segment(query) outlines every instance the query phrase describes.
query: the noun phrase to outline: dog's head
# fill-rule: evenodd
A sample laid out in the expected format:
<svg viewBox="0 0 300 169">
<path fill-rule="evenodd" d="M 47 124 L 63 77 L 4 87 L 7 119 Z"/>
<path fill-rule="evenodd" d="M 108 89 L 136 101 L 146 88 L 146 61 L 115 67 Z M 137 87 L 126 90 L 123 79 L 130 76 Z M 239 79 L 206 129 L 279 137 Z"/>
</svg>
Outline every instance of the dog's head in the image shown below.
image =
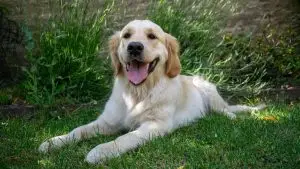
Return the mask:
<svg viewBox="0 0 300 169">
<path fill-rule="evenodd" d="M 164 32 L 159 26 L 152 22 L 148 20 L 134 20 L 129 23 L 120 31 L 114 34 L 111 38 L 109 43 L 111 56 L 116 75 L 125 75 L 129 81 L 134 85 L 139 85 L 146 81 L 154 75 L 159 76 L 167 76 L 171 78 L 175 77 L 180 73 L 181 67 L 179 57 L 179 45 L 176 39 L 172 36 Z"/>
</svg>

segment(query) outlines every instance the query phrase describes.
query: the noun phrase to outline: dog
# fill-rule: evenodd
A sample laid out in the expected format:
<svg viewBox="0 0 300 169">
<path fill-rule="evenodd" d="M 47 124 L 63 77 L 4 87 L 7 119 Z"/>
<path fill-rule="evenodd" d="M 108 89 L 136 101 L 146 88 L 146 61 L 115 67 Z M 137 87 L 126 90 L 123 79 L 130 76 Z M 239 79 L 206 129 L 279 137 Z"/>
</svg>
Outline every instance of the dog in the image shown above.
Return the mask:
<svg viewBox="0 0 300 169">
<path fill-rule="evenodd" d="M 121 130 L 127 129 L 129 132 L 109 142 L 101 144 L 92 149 L 87 155 L 85 160 L 89 163 L 96 164 L 120 155 L 141 145 L 157 137 L 165 135 L 173 131 L 177 128 L 188 124 L 206 115 L 212 111 L 223 114 L 232 119 L 236 117 L 235 112 L 252 111 L 262 110 L 266 105 L 260 105 L 253 107 L 245 105 L 229 105 L 223 99 L 218 92 L 215 85 L 207 81 L 200 76 L 188 76 L 180 75 L 181 67 L 179 56 L 179 45 L 177 39 L 163 31 L 161 27 L 154 23 L 148 20 L 135 20 L 130 22 L 120 31 L 115 33 L 110 39 L 109 44 L 110 54 L 115 75 L 114 84 L 111 95 L 105 106 L 103 113 L 94 121 L 90 123 L 74 129 L 70 133 L 52 138 L 41 144 L 39 148 L 40 152 L 45 153 L 51 150 L 60 148 L 67 144 L 96 136 L 97 134 L 108 135 L 113 134 Z"/>
</svg>

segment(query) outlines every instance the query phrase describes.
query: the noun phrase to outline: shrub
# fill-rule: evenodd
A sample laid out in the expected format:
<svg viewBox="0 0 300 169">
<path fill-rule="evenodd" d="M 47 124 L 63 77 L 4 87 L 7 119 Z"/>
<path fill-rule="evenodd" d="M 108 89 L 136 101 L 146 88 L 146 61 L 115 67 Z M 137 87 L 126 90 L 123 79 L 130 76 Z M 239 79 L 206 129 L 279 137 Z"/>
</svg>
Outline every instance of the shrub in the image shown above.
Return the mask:
<svg viewBox="0 0 300 169">
<path fill-rule="evenodd" d="M 263 33 L 258 36 L 255 41 L 255 46 L 257 50 L 262 52 L 264 56 L 270 56 L 270 61 L 267 65 L 267 75 L 265 80 L 272 82 L 276 86 L 285 85 L 288 83 L 291 85 L 299 85 L 300 81 L 299 79 L 300 77 L 300 47 L 299 49 L 300 41 L 300 36 L 294 28 L 289 27 L 284 30 L 280 30 L 272 28 L 271 25 L 267 25 L 263 31 Z"/>
<path fill-rule="evenodd" d="M 276 42 L 272 39 L 275 34 L 271 32 L 265 37 L 253 39 L 251 34 L 241 36 L 226 34 L 221 31 L 225 27 L 225 22 L 237 6 L 235 0 L 214 0 L 188 1 L 175 0 L 167 1 L 151 1 L 151 7 L 148 13 L 148 17 L 178 39 L 181 45 L 181 59 L 184 74 L 202 74 L 209 80 L 216 83 L 221 92 L 225 92 L 229 96 L 254 96 L 260 93 L 262 89 L 266 87 L 269 81 L 273 82 L 279 80 L 274 80 L 292 72 L 293 77 L 299 77 L 299 59 L 296 59 L 299 53 L 295 42 L 288 39 L 275 36 Z M 37 46 L 39 50 L 35 52 L 29 51 L 30 68 L 26 70 L 27 76 L 24 86 L 27 101 L 37 104 L 53 104 L 62 99 L 74 101 L 86 102 L 94 99 L 98 100 L 107 94 L 112 77 L 112 71 L 108 65 L 110 61 L 106 58 L 97 58 L 99 51 L 104 51 L 108 34 L 105 28 L 106 23 L 114 28 L 116 16 L 109 15 L 113 7 L 114 1 L 109 1 L 105 4 L 103 9 L 94 13 L 89 8 L 88 1 L 76 1 L 72 3 L 60 4 L 60 11 L 56 16 L 52 16 L 46 28 L 42 30 Z"/>
<path fill-rule="evenodd" d="M 184 74 L 202 74 L 211 81 L 217 84 L 221 91 L 226 92 L 231 96 L 235 95 L 246 96 L 250 94 L 258 94 L 266 84 L 262 80 L 266 73 L 266 64 L 269 59 L 262 57 L 260 51 L 255 51 L 251 45 L 251 40 L 250 36 L 242 37 L 238 37 L 222 34 L 220 30 L 224 27 L 224 22 L 231 12 L 231 8 L 235 3 L 227 1 L 206 0 L 198 1 L 175 1 L 160 1 L 153 4 L 150 12 L 149 17 L 166 31 L 170 33 L 180 41 L 181 47 L 181 59 Z"/>
<path fill-rule="evenodd" d="M 12 100 L 11 102 L 11 97 L 9 95 L 5 94 L 4 94 L 0 92 L 0 105 L 6 105 L 11 104 Z"/>
<path fill-rule="evenodd" d="M 112 4 L 106 4 L 103 10 L 96 11 L 95 13 L 89 13 L 89 4 L 82 1 L 77 1 L 70 4 L 61 4 L 60 8 L 61 10 L 57 15 L 50 18 L 49 23 L 46 28 L 41 32 L 39 42 L 39 48 L 37 52 L 29 51 L 28 56 L 31 64 L 30 68 L 26 70 L 27 78 L 24 83 L 24 87 L 26 94 L 26 99 L 30 102 L 36 104 L 54 104 L 60 98 L 66 98 L 72 101 L 81 101 L 85 102 L 94 99 L 99 99 L 105 95 L 108 87 L 109 75 L 113 74 L 108 67 L 108 59 L 98 59 L 99 50 L 103 48 L 102 43 L 105 37 L 104 28 L 106 17 L 112 8 Z"/>
</svg>

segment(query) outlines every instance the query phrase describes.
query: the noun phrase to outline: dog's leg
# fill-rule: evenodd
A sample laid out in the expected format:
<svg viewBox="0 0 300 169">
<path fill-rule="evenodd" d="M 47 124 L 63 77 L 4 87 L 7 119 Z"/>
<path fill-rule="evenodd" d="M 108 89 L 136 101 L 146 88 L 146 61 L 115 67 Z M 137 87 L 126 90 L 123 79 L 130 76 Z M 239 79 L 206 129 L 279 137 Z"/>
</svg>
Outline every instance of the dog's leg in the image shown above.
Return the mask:
<svg viewBox="0 0 300 169">
<path fill-rule="evenodd" d="M 151 121 L 143 123 L 137 130 L 128 133 L 117 138 L 116 140 L 102 144 L 101 144 L 97 146 L 89 152 L 86 158 L 86 161 L 93 164 L 100 163 L 107 159 L 119 156 L 119 155 L 137 147 L 142 144 L 158 136 L 162 136 L 167 133 L 170 132 L 171 128 L 168 124 L 168 122 L 160 122 Z"/>
<path fill-rule="evenodd" d="M 215 111 L 217 113 L 223 114 L 229 118 L 232 119 L 236 118 L 236 116 L 229 108 L 229 106 L 227 102 L 223 99 L 214 86 L 212 87 L 210 87 L 209 93 L 208 98 L 209 96 L 209 103 L 211 110 Z"/>
<path fill-rule="evenodd" d="M 117 128 L 117 127 L 108 125 L 102 118 L 99 118 L 99 119 L 88 124 L 76 128 L 69 133 L 64 135 L 54 137 L 46 141 L 40 145 L 39 150 L 41 152 L 45 153 L 51 150 L 52 149 L 56 149 L 73 142 L 77 142 L 83 139 L 90 138 L 95 136 L 98 134 L 110 134 L 116 132 Z"/>
<path fill-rule="evenodd" d="M 52 149 L 56 149 L 73 142 L 77 142 L 83 139 L 90 138 L 95 136 L 98 134 L 102 134 L 106 135 L 108 134 L 112 134 L 118 131 L 122 128 L 122 124 L 120 122 L 122 119 L 122 115 L 125 114 L 121 112 L 124 110 L 119 103 L 115 103 L 110 100 L 107 103 L 103 113 L 100 115 L 98 119 L 88 124 L 76 128 L 69 133 L 64 135 L 54 137 L 42 143 L 39 148 L 39 151 L 45 153 L 51 150 Z"/>
</svg>

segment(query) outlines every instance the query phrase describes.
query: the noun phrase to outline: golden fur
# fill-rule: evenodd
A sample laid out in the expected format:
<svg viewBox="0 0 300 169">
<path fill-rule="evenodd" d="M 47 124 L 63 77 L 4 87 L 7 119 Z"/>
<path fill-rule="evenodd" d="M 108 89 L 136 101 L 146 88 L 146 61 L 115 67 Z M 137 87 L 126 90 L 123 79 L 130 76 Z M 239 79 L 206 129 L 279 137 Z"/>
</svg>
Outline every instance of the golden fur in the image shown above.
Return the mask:
<svg viewBox="0 0 300 169">
<path fill-rule="evenodd" d="M 99 134 L 112 134 L 127 128 L 129 132 L 112 141 L 100 144 L 90 151 L 86 157 L 86 161 L 90 163 L 100 163 L 110 158 L 118 156 L 145 143 L 146 142 L 158 136 L 162 136 L 172 131 L 181 126 L 186 125 L 193 121 L 204 116 L 213 110 L 231 118 L 235 118 L 235 113 L 242 111 L 250 111 L 259 110 L 265 107 L 264 105 L 253 107 L 242 105 L 228 105 L 219 94 L 214 84 L 211 83 L 199 76 L 189 76 L 179 75 L 181 67 L 179 57 L 179 45 L 176 39 L 162 30 L 159 26 L 148 20 L 134 20 L 126 25 L 121 31 L 114 34 L 111 38 L 109 42 L 111 58 L 115 73 L 115 80 L 111 96 L 105 106 L 103 113 L 94 121 L 86 125 L 81 126 L 64 135 L 55 137 L 48 140 L 41 144 L 39 151 L 45 153 L 52 149 L 57 149 L 71 142 L 77 142 L 83 139 L 93 137 Z M 143 54 L 144 63 L 153 63 L 153 60 L 159 59 L 155 68 L 152 73 L 147 74 L 145 81 L 138 85 L 132 85 L 126 75 L 127 71 L 126 67 L 131 57 L 128 53 L 128 45 L 132 42 L 138 42 L 144 45 Z"/>
</svg>

